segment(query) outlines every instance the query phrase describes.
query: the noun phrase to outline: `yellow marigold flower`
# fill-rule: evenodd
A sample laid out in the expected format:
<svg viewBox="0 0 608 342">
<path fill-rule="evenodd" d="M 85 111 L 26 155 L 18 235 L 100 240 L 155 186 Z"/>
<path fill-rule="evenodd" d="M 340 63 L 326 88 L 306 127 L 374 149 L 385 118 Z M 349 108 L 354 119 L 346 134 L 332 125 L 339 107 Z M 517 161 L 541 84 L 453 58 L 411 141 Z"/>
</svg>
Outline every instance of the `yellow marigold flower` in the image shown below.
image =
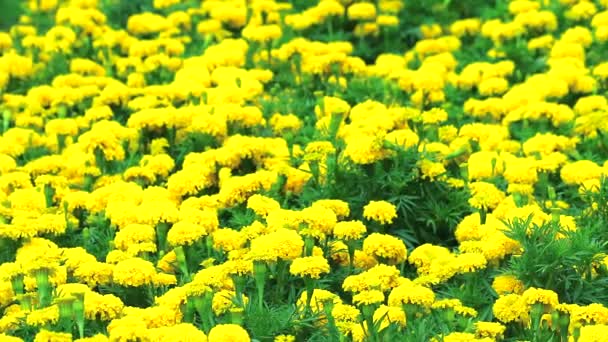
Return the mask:
<svg viewBox="0 0 608 342">
<path fill-rule="evenodd" d="M 523 296 L 516 294 L 508 294 L 500 297 L 496 300 L 493 306 L 493 313 L 496 318 L 504 323 L 509 323 L 515 321 L 524 321 L 528 315 L 528 306 Z"/>
<path fill-rule="evenodd" d="M 421 116 L 422 118 L 422 122 L 427 125 L 434 125 L 439 124 L 445 122 L 448 118 L 448 114 L 444 109 L 440 108 L 432 108 L 432 109 L 422 112 Z"/>
<path fill-rule="evenodd" d="M 438 24 L 424 24 L 420 26 L 420 30 L 422 34 L 423 38 L 427 39 L 432 38 L 439 37 L 442 33 L 442 29 L 440 25 Z"/>
<path fill-rule="evenodd" d="M 270 25 L 253 26 L 249 25 L 245 27 L 242 31 L 242 36 L 247 39 L 256 42 L 263 43 L 275 40 L 282 36 L 282 30 L 280 26 L 276 24 L 268 24 Z"/>
<path fill-rule="evenodd" d="M 419 161 L 418 165 L 422 174 L 423 179 L 435 180 L 440 177 L 444 175 L 446 172 L 445 166 L 440 162 L 434 162 L 426 158 Z"/>
<path fill-rule="evenodd" d="M 208 342 L 250 342 L 250 337 L 246 330 L 240 326 L 235 324 L 218 324 L 212 328 L 209 332 L 208 338 Z"/>
<path fill-rule="evenodd" d="M 321 206 L 330 209 L 335 213 L 338 218 L 344 218 L 350 216 L 350 210 L 348 202 L 336 199 L 321 199 L 313 202 L 312 206 Z"/>
<path fill-rule="evenodd" d="M 314 289 L 311 301 L 310 306 L 316 312 L 323 312 L 325 304 L 329 302 L 333 302 L 333 305 L 342 304 L 342 302 L 339 296 L 329 291 L 320 289 Z M 307 291 L 303 291 L 296 303 L 297 307 L 304 307 L 306 303 L 307 297 Z"/>
<path fill-rule="evenodd" d="M 472 153 L 468 161 L 468 180 L 476 180 L 489 178 L 501 174 L 504 168 L 502 161 L 497 152 L 483 151 Z"/>
<path fill-rule="evenodd" d="M 580 335 L 578 339 L 579 342 L 590 342 L 603 341 L 608 333 L 608 324 L 595 324 L 591 325 L 585 325 L 580 328 Z"/>
<path fill-rule="evenodd" d="M 31 311 L 27 314 L 26 323 L 31 326 L 39 327 L 42 326 L 55 324 L 59 319 L 59 309 L 58 305 L 53 305 L 48 307 Z"/>
<path fill-rule="evenodd" d="M 330 269 L 329 264 L 325 258 L 321 256 L 311 256 L 309 257 L 302 257 L 294 259 L 290 267 L 290 273 L 297 276 L 310 278 L 315 279 L 319 279 L 321 273 L 329 273 Z"/>
<path fill-rule="evenodd" d="M 399 263 L 404 261 L 407 256 L 407 250 L 404 242 L 400 239 L 387 234 L 373 233 L 366 237 L 363 243 L 363 251 L 368 254 L 381 258 L 387 259 L 392 263 Z"/>
<path fill-rule="evenodd" d="M 36 335 L 33 341 L 36 342 L 72 342 L 72 333 L 65 333 L 49 331 L 45 329 L 41 329 Z"/>
<path fill-rule="evenodd" d="M 440 335 L 439 337 L 435 337 L 430 340 L 432 342 L 453 342 L 474 341 L 478 341 L 473 333 L 457 332 L 453 332 L 446 335 Z M 487 342 L 484 340 L 479 340 L 485 342 Z"/>
<path fill-rule="evenodd" d="M 280 204 L 275 200 L 269 197 L 264 196 L 259 194 L 254 194 L 247 199 L 247 208 L 251 209 L 258 215 L 265 217 L 272 211 L 280 209 Z"/>
<path fill-rule="evenodd" d="M 225 290 L 221 290 L 221 291 L 214 293 L 212 303 L 212 309 L 215 315 L 219 316 L 228 312 L 230 309 L 235 307 L 234 299 L 236 295 L 234 291 Z M 246 298 L 243 299 L 247 300 Z"/>
<path fill-rule="evenodd" d="M 570 163 L 563 166 L 560 172 L 561 179 L 567 184 L 572 185 L 578 185 L 582 184 L 585 180 L 600 178 L 603 172 L 601 167 L 595 163 L 589 160 L 581 160 L 574 162 Z"/>
<path fill-rule="evenodd" d="M 431 263 L 432 265 L 433 260 L 444 257 L 447 257 L 451 255 L 451 253 L 446 247 L 433 245 L 428 243 L 417 247 L 411 252 L 408 258 L 409 263 L 413 264 L 417 268 L 419 273 L 425 273 L 429 270 Z"/>
<path fill-rule="evenodd" d="M 290 132 L 294 133 L 298 131 L 302 126 L 302 122 L 297 116 L 293 114 L 289 114 L 283 115 L 276 113 L 270 118 L 269 123 L 272 128 L 273 132 L 278 135 L 282 135 L 286 133 L 286 132 Z"/>
<path fill-rule="evenodd" d="M 506 329 L 505 325 L 495 322 L 489 322 L 479 321 L 474 323 L 475 329 L 475 333 L 476 337 L 481 338 L 490 337 L 488 338 L 498 339 L 502 337 Z"/>
<path fill-rule="evenodd" d="M 147 242 L 155 242 L 156 237 L 156 233 L 154 228 L 150 225 L 138 224 L 129 224 L 117 232 L 114 239 L 114 243 L 115 247 L 123 251 L 127 251 L 130 245 L 142 243 Z"/>
<path fill-rule="evenodd" d="M 136 14 L 129 17 L 127 24 L 127 30 L 134 34 L 140 35 L 144 35 L 156 33 L 163 31 L 169 28 L 170 24 L 168 20 L 164 17 L 160 15 L 149 12 L 144 13 Z"/>
<path fill-rule="evenodd" d="M 361 313 L 355 306 L 340 303 L 334 305 L 332 309 L 332 315 L 335 320 L 339 322 L 357 322 Z"/>
<path fill-rule="evenodd" d="M 396 324 L 401 327 L 405 327 L 406 323 L 406 315 L 401 307 L 394 307 L 382 305 L 376 309 L 373 315 L 373 320 L 375 323 L 379 323 L 379 332 L 390 325 L 388 324 Z"/>
<path fill-rule="evenodd" d="M 509 183 L 524 184 L 535 184 L 538 179 L 538 175 L 535 161 L 528 158 L 515 158 L 511 159 L 506 162 L 506 168 L 503 175 Z"/>
<path fill-rule="evenodd" d="M 514 276 L 510 275 L 498 275 L 494 280 L 492 284 L 492 288 L 500 295 L 512 293 L 519 294 L 523 292 L 524 288 L 524 284 L 518 279 Z"/>
<path fill-rule="evenodd" d="M 376 8 L 374 4 L 369 2 L 359 2 L 361 3 L 356 3 L 349 6 L 347 10 L 347 15 L 350 20 L 373 20 L 376 16 Z"/>
<path fill-rule="evenodd" d="M 472 308 L 464 306 L 459 299 L 441 299 L 443 300 L 438 300 L 433 303 L 431 307 L 433 309 L 451 309 L 456 313 L 462 316 L 475 317 L 477 316 L 477 311 Z"/>
<path fill-rule="evenodd" d="M 207 337 L 204 332 L 200 330 L 195 326 L 189 323 L 182 323 L 170 326 L 165 326 L 156 328 L 148 329 L 149 335 L 146 337 L 153 341 L 164 341 L 169 340 L 177 342 L 198 341 L 207 342 Z"/>
<path fill-rule="evenodd" d="M 317 237 L 327 235 L 331 233 L 337 221 L 336 213 L 330 209 L 320 206 L 311 206 L 302 210 L 300 213 L 303 222 L 306 226 L 300 230 L 300 233 L 305 236 L 312 236 Z"/>
<path fill-rule="evenodd" d="M 6 333 L 1 333 L 0 336 L 0 340 L 4 341 L 5 342 L 23 342 L 23 339 L 16 337 L 8 335 L 4 334 Z"/>
<path fill-rule="evenodd" d="M 397 16 L 393 15 L 379 15 L 376 19 L 376 24 L 381 27 L 397 27 L 399 24 L 399 19 Z"/>
<path fill-rule="evenodd" d="M 87 261 L 80 264 L 74 271 L 74 277 L 79 281 L 85 283 L 90 286 L 93 287 L 103 284 L 103 285 L 110 284 L 112 280 L 113 271 L 114 267 L 112 264 L 100 262 L 96 260 L 91 261 Z"/>
<path fill-rule="evenodd" d="M 228 252 L 240 249 L 245 242 L 245 236 L 239 231 L 234 230 L 226 228 L 216 230 L 212 233 L 213 247 L 218 250 L 223 250 L 221 251 Z"/>
<path fill-rule="evenodd" d="M 471 193 L 472 197 L 468 201 L 471 206 L 478 209 L 483 210 L 490 210 L 495 208 L 505 199 L 506 195 L 493 184 L 486 182 L 474 182 L 469 184 L 469 189 Z"/>
<path fill-rule="evenodd" d="M 296 341 L 296 337 L 292 335 L 278 335 L 274 338 L 274 342 L 294 342 Z"/>
<path fill-rule="evenodd" d="M 554 291 L 542 289 L 532 287 L 527 289 L 522 293 L 522 297 L 529 306 L 534 304 L 539 303 L 553 307 L 557 306 L 559 303 L 558 299 L 558 295 Z"/>
<path fill-rule="evenodd" d="M 344 156 L 350 158 L 354 163 L 363 165 L 370 164 L 383 159 L 388 156 L 388 151 L 383 148 L 383 143 L 384 137 L 380 136 L 368 135 L 359 134 L 346 140 L 346 147 L 343 152 Z"/>
<path fill-rule="evenodd" d="M 359 305 L 369 305 L 378 304 L 384 302 L 385 297 L 383 292 L 378 290 L 367 290 L 357 293 L 359 294 L 354 295 L 352 300 L 354 304 Z"/>
<path fill-rule="evenodd" d="M 454 261 L 454 265 L 457 271 L 461 273 L 475 272 L 486 267 L 487 261 L 484 255 L 480 253 L 464 253 L 457 255 Z"/>
<path fill-rule="evenodd" d="M 479 32 L 481 25 L 481 21 L 477 18 L 466 19 L 458 20 L 452 23 L 450 27 L 450 33 L 458 37 L 461 37 L 467 35 L 471 36 L 476 34 Z"/>
<path fill-rule="evenodd" d="M 333 230 L 333 234 L 336 238 L 348 241 L 349 240 L 355 240 L 359 239 L 366 233 L 367 229 L 361 221 L 355 220 L 353 221 L 344 221 L 336 223 Z"/>
<path fill-rule="evenodd" d="M 153 282 L 156 272 L 153 264 L 146 260 L 139 258 L 133 258 L 124 260 L 117 263 L 113 271 L 113 280 L 116 284 L 129 287 L 137 287 L 150 284 Z"/>
<path fill-rule="evenodd" d="M 281 228 L 268 234 L 257 237 L 251 241 L 250 255 L 253 260 L 257 260 L 271 262 L 278 260 L 276 259 L 291 260 L 296 259 L 302 255 L 302 250 L 304 246 L 304 242 L 301 236 L 296 231 L 288 229 Z"/>
<path fill-rule="evenodd" d="M 392 220 L 397 217 L 396 207 L 392 204 L 388 202 L 384 201 L 370 201 L 364 208 L 363 214 L 364 218 L 378 222 L 382 224 L 390 224 L 394 221 Z"/>
<path fill-rule="evenodd" d="M 330 116 L 334 114 L 347 115 L 351 108 L 351 106 L 345 101 L 337 97 L 325 96 L 319 104 L 315 106 L 315 113 L 318 119 L 326 116 Z"/>
<path fill-rule="evenodd" d="M 122 312 L 124 305 L 119 298 L 111 294 L 102 295 L 96 292 L 87 291 L 84 296 L 85 318 L 92 320 L 110 321 L 118 317 Z"/>
<path fill-rule="evenodd" d="M 388 305 L 394 307 L 400 307 L 405 304 L 414 304 L 429 309 L 435 300 L 435 293 L 430 289 L 420 285 L 416 285 L 411 282 L 407 282 L 392 289 L 388 297 Z"/>
<path fill-rule="evenodd" d="M 597 7 L 593 2 L 589 1 L 580 1 L 574 5 L 569 8 L 565 13 L 565 17 L 571 20 L 577 21 L 591 19 L 597 12 Z"/>
<path fill-rule="evenodd" d="M 186 221 L 181 221 L 174 224 L 171 228 L 167 234 L 167 241 L 173 246 L 178 246 L 191 245 L 198 241 L 203 237 L 207 235 L 208 233 L 202 225 L 201 225 Z"/>
<path fill-rule="evenodd" d="M 377 265 L 379 263 L 378 262 L 374 256 L 368 254 L 361 250 L 355 250 L 354 259 L 354 266 L 357 268 L 364 269 L 366 270 L 371 268 Z"/>
<path fill-rule="evenodd" d="M 164 9 L 180 3 L 182 1 L 180 0 L 154 0 L 153 3 L 154 8 L 157 9 Z"/>
</svg>

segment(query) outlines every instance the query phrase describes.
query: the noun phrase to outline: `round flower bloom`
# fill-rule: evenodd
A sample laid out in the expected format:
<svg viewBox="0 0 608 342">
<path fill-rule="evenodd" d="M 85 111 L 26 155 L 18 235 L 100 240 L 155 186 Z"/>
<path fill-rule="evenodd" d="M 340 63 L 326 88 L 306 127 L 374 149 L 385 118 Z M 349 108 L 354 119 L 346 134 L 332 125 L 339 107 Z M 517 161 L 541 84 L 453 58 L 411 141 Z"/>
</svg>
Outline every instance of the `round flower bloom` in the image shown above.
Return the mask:
<svg viewBox="0 0 608 342">
<path fill-rule="evenodd" d="M 463 253 L 458 255 L 454 260 L 454 265 L 458 272 L 463 273 L 474 272 L 481 269 L 485 268 L 487 264 L 487 260 L 483 254 L 474 252 L 469 253 Z"/>
<path fill-rule="evenodd" d="M 396 209 L 394 205 L 388 202 L 384 201 L 370 201 L 364 208 L 363 215 L 366 219 L 371 220 L 378 222 L 382 224 L 389 224 L 393 222 L 393 219 L 397 217 Z"/>
<path fill-rule="evenodd" d="M 487 322 L 479 321 L 474 323 L 476 336 L 481 338 L 488 337 L 495 339 L 499 339 L 505 333 L 506 327 L 500 323 L 494 322 Z"/>
<path fill-rule="evenodd" d="M 247 39 L 251 41 L 262 43 L 272 41 L 280 38 L 282 34 L 282 30 L 280 26 L 275 24 L 268 24 L 270 25 L 253 26 L 249 25 L 245 27 L 242 31 L 242 36 Z"/>
<path fill-rule="evenodd" d="M 569 163 L 562 167 L 560 174 L 562 181 L 567 184 L 572 185 L 580 185 L 585 181 L 591 179 L 599 178 L 602 173 L 602 167 L 589 160 L 581 160 L 575 162 Z"/>
<path fill-rule="evenodd" d="M 430 244 L 427 243 L 417 247 L 413 250 L 409 256 L 408 261 L 412 264 L 417 268 L 419 273 L 423 273 L 428 272 L 430 266 L 433 261 L 440 258 L 450 256 L 451 252 L 447 248 Z"/>
<path fill-rule="evenodd" d="M 367 254 L 382 258 L 388 259 L 395 264 L 403 261 L 407 258 L 407 250 L 403 241 L 390 235 L 377 233 L 373 233 L 364 239 L 363 246 L 363 251 Z"/>
<path fill-rule="evenodd" d="M 325 304 L 332 301 L 333 305 L 342 304 L 342 302 L 339 296 L 327 290 L 318 289 L 314 289 L 313 292 L 311 301 L 310 306 L 315 312 L 323 312 Z M 303 291 L 296 303 L 297 307 L 303 307 L 306 302 L 308 294 L 307 291 Z"/>
<path fill-rule="evenodd" d="M 603 340 L 608 333 L 608 325 L 604 324 L 595 324 L 591 325 L 586 325 L 580 328 L 580 336 L 578 341 L 583 342 L 590 341 L 588 342 L 595 341 L 599 341 Z M 598 336 L 604 336 L 601 338 Z"/>
<path fill-rule="evenodd" d="M 271 233 L 257 237 L 251 241 L 250 255 L 253 260 L 272 262 L 278 259 L 291 260 L 301 256 L 304 245 L 304 242 L 301 236 L 296 231 L 289 229 L 281 228 Z"/>
<path fill-rule="evenodd" d="M 505 194 L 494 185 L 494 184 L 486 182 L 474 182 L 469 184 L 469 188 L 472 196 L 468 201 L 471 206 L 478 209 L 482 209 L 487 210 L 496 208 L 505 198 Z"/>
<path fill-rule="evenodd" d="M 303 257 L 294 259 L 290 267 L 290 273 L 297 276 L 304 277 L 308 277 L 314 279 L 319 279 L 321 273 L 327 273 L 331 270 L 328 261 L 324 257 L 320 256 L 311 256 L 309 257 Z"/>
<path fill-rule="evenodd" d="M 235 324 L 218 324 L 210 330 L 208 337 L 208 342 L 249 342 L 250 338 L 246 330 L 240 326 Z"/>
<path fill-rule="evenodd" d="M 330 199 L 321 199 L 313 202 L 312 206 L 321 206 L 330 209 L 335 213 L 338 218 L 344 218 L 350 216 L 350 210 L 348 202 L 340 200 Z"/>
<path fill-rule="evenodd" d="M 369 305 L 381 303 L 384 301 L 385 297 L 383 292 L 378 290 L 365 290 L 353 296 L 352 300 L 354 304 L 361 305 Z"/>
<path fill-rule="evenodd" d="M 190 245 L 194 243 L 201 238 L 207 234 L 206 230 L 200 225 L 191 222 L 185 221 L 181 221 L 174 224 L 167 234 L 167 241 L 173 246 L 177 246 Z"/>
<path fill-rule="evenodd" d="M 113 282 L 119 285 L 133 287 L 137 287 L 149 284 L 153 282 L 156 273 L 154 265 L 149 261 L 139 258 L 133 258 L 124 260 L 117 263 L 113 271 Z"/>
<path fill-rule="evenodd" d="M 362 222 L 358 220 L 352 221 L 345 221 L 336 223 L 333 230 L 333 235 L 337 238 L 344 240 L 355 240 L 359 239 L 364 235 L 366 231 L 366 227 Z"/>
<path fill-rule="evenodd" d="M 528 306 L 524 300 L 523 296 L 515 294 L 507 294 L 497 299 L 493 306 L 493 313 L 496 318 L 504 323 L 523 320 L 528 314 Z"/>
<path fill-rule="evenodd" d="M 72 337 L 71 333 L 66 333 L 50 331 L 45 329 L 41 329 L 36 335 L 34 339 L 34 341 L 38 342 L 38 341 L 42 342 L 43 341 L 54 341 L 63 342 L 72 341 Z"/>
<path fill-rule="evenodd" d="M 492 284 L 492 288 L 500 295 L 512 293 L 518 294 L 522 293 L 524 288 L 524 284 L 518 279 L 514 276 L 510 275 L 500 275 L 495 278 Z"/>
<path fill-rule="evenodd" d="M 247 208 L 251 209 L 258 215 L 265 217 L 267 216 L 269 212 L 280 209 L 280 204 L 275 200 L 269 197 L 264 196 L 259 194 L 256 194 L 249 197 L 247 201 Z"/>
<path fill-rule="evenodd" d="M 417 285 L 411 282 L 407 282 L 392 289 L 388 297 L 388 305 L 394 307 L 400 307 L 404 304 L 413 304 L 428 308 L 432 305 L 435 300 L 435 293 L 430 289 L 421 285 Z"/>
<path fill-rule="evenodd" d="M 393 307 L 382 305 L 373 313 L 373 322 L 380 322 L 379 330 L 382 330 L 392 323 L 396 324 L 402 327 L 406 326 L 406 317 L 405 313 L 401 307 Z"/>
<path fill-rule="evenodd" d="M 357 322 L 361 313 L 357 308 L 351 305 L 339 303 L 334 305 L 331 313 L 333 317 L 336 321 L 343 322 Z"/>
<path fill-rule="evenodd" d="M 558 299 L 558 295 L 554 291 L 532 287 L 525 290 L 522 294 L 522 296 L 527 304 L 531 305 L 539 303 L 550 306 L 554 307 L 558 305 L 559 303 Z"/>
<path fill-rule="evenodd" d="M 376 18 L 376 9 L 375 5 L 369 2 L 362 2 L 360 3 L 355 3 L 348 7 L 347 11 L 347 15 L 350 20 L 370 20 Z"/>
</svg>

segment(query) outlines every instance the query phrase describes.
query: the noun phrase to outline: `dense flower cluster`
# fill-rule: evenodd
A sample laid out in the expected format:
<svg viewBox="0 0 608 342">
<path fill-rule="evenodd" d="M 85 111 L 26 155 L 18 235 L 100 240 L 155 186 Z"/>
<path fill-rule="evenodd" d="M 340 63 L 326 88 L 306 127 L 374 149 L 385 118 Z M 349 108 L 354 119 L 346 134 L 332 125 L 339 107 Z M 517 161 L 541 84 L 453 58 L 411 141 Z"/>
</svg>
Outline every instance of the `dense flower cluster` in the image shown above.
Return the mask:
<svg viewBox="0 0 608 342">
<path fill-rule="evenodd" d="M 0 340 L 12 341 L 366 341 L 598 341 L 608 333 L 608 258 L 605 247 L 608 243 L 608 59 L 608 0 L 405 1 L 153 0 L 137 1 L 23 0 L 15 21 L 0 32 Z"/>
</svg>

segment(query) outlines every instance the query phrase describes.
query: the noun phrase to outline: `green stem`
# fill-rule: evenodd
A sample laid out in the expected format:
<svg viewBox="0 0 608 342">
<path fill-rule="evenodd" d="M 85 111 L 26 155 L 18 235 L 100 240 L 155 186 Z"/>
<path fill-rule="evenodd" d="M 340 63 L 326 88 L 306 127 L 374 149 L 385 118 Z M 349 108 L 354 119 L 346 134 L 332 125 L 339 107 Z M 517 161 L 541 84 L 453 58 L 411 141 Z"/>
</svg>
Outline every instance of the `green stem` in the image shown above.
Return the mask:
<svg viewBox="0 0 608 342">
<path fill-rule="evenodd" d="M 267 265 L 262 261 L 254 261 L 253 271 L 254 275 L 255 283 L 257 291 L 257 302 L 258 308 L 260 311 L 263 307 L 264 299 L 264 290 L 266 278 L 267 271 Z"/>
</svg>

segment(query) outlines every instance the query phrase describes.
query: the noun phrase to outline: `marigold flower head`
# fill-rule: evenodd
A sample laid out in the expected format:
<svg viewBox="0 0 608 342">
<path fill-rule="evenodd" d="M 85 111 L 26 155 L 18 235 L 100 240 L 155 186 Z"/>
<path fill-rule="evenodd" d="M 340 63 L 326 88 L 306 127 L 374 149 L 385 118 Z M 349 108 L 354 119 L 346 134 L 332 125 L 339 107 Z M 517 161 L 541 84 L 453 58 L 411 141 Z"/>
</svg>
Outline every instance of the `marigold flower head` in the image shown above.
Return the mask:
<svg viewBox="0 0 608 342">
<path fill-rule="evenodd" d="M 504 323 L 509 323 L 515 321 L 523 321 L 528 315 L 529 310 L 525 300 L 521 295 L 515 294 L 508 294 L 500 297 L 496 300 L 493 306 L 493 313 L 496 318 Z"/>
<path fill-rule="evenodd" d="M 421 306 L 429 309 L 435 300 L 435 293 L 430 289 L 420 285 L 416 285 L 410 282 L 411 283 L 406 283 L 392 289 L 388 297 L 388 306 L 399 307 L 405 304 L 413 304 Z"/>
<path fill-rule="evenodd" d="M 475 329 L 475 335 L 479 338 L 489 337 L 494 339 L 501 338 L 506 330 L 505 326 L 499 323 L 495 322 L 489 322 L 479 321 L 474 323 Z"/>
<path fill-rule="evenodd" d="M 397 216 L 396 209 L 394 205 L 388 202 L 384 201 L 370 201 L 364 208 L 363 215 L 366 219 L 371 220 L 378 222 L 382 224 L 391 224 Z"/>
<path fill-rule="evenodd" d="M 359 305 L 371 305 L 380 303 L 384 302 L 385 297 L 383 292 L 378 290 L 364 290 L 353 296 L 353 303 Z"/>
<path fill-rule="evenodd" d="M 290 267 L 290 273 L 294 275 L 302 277 L 306 277 L 314 279 L 319 279 L 321 273 L 329 273 L 330 269 L 329 264 L 325 258 L 321 256 L 312 256 L 308 257 L 303 257 L 294 259 Z"/>
<path fill-rule="evenodd" d="M 156 272 L 153 264 L 146 260 L 139 258 L 133 258 L 124 260 L 117 263 L 113 271 L 113 280 L 116 284 L 129 287 L 137 287 L 150 284 L 153 282 Z"/>
<path fill-rule="evenodd" d="M 292 260 L 302 255 L 302 250 L 304 246 L 304 242 L 301 236 L 296 231 L 283 228 L 281 228 L 271 233 L 257 237 L 251 241 L 250 255 L 253 260 L 257 260 L 270 262 L 275 261 L 278 259 L 288 260 Z"/>
<path fill-rule="evenodd" d="M 393 263 L 398 263 L 404 261 L 407 256 L 407 250 L 404 242 L 400 239 L 387 234 L 373 233 L 366 237 L 363 243 L 363 251 L 368 254 L 381 258 L 387 259 Z"/>
<path fill-rule="evenodd" d="M 250 342 L 250 337 L 246 330 L 240 326 L 235 324 L 218 324 L 211 329 L 208 336 L 208 342 Z"/>
<path fill-rule="evenodd" d="M 332 314 L 333 318 L 337 321 L 345 322 L 347 321 L 354 322 L 358 321 L 359 317 L 361 313 L 355 306 L 340 303 L 335 305 L 332 309 Z"/>
<path fill-rule="evenodd" d="M 333 230 L 333 235 L 337 238 L 348 241 L 349 240 L 356 240 L 361 238 L 365 234 L 367 230 L 365 226 L 361 221 L 356 220 L 354 221 L 344 221 L 336 223 Z"/>
<path fill-rule="evenodd" d="M 525 290 L 522 294 L 522 296 L 528 305 L 531 305 L 539 303 L 553 307 L 557 306 L 559 303 L 558 299 L 558 295 L 554 291 L 532 287 Z"/>
<path fill-rule="evenodd" d="M 473 207 L 482 210 L 490 210 L 495 208 L 505 199 L 506 195 L 493 184 L 486 182 L 474 182 L 469 184 L 469 188 L 472 196 L 469 200 L 469 204 Z"/>
<path fill-rule="evenodd" d="M 373 315 L 373 320 L 375 323 L 378 322 L 380 323 L 379 330 L 382 330 L 387 327 L 391 324 L 395 324 L 401 327 L 405 327 L 406 323 L 406 315 L 402 308 L 403 307 L 394 307 L 382 305 L 376 309 Z"/>
<path fill-rule="evenodd" d="M 167 241 L 173 246 L 177 246 L 190 245 L 201 239 L 203 236 L 207 235 L 207 233 L 203 226 L 193 223 L 185 221 L 181 221 L 174 224 L 169 231 L 167 235 Z"/>
<path fill-rule="evenodd" d="M 498 275 L 494 280 L 492 284 L 492 288 L 500 295 L 512 293 L 519 294 L 523 292 L 524 288 L 524 284 L 518 279 L 512 275 Z"/>
</svg>

